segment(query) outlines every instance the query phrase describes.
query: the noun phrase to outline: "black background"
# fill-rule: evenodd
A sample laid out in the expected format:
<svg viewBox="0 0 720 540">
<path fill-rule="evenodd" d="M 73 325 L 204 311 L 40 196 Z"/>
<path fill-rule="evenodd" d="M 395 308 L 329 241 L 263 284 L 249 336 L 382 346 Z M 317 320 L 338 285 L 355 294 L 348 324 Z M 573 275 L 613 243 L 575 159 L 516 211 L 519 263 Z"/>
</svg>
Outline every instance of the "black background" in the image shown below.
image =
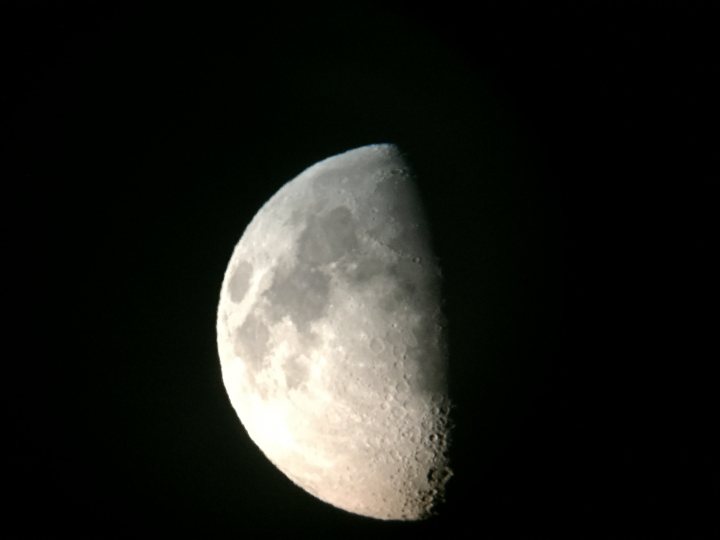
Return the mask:
<svg viewBox="0 0 720 540">
<path fill-rule="evenodd" d="M 698 2 L 488 2 L 469 8 L 444 2 L 434 6 L 338 2 L 334 7 L 209 7 L 204 3 L 134 8 L 122 3 L 29 1 L 13 4 L 3 20 L 7 141 L 5 208 L 7 295 L 12 330 L 4 380 L 6 476 L 3 530 L 18 536 L 40 534 L 241 536 L 264 532 L 317 537 L 403 536 L 460 531 L 480 537 L 710 537 L 717 533 L 718 492 L 714 365 L 717 270 L 710 264 L 718 196 L 713 78 L 718 74 L 715 12 Z M 219 286 L 232 249 L 257 209 L 284 183 L 320 158 L 376 141 L 399 144 L 417 171 L 445 278 L 455 425 L 452 459 L 455 473 L 439 516 L 420 523 L 385 523 L 354 516 L 317 501 L 289 482 L 249 440 L 227 400 L 220 377 L 214 331 Z"/>
</svg>

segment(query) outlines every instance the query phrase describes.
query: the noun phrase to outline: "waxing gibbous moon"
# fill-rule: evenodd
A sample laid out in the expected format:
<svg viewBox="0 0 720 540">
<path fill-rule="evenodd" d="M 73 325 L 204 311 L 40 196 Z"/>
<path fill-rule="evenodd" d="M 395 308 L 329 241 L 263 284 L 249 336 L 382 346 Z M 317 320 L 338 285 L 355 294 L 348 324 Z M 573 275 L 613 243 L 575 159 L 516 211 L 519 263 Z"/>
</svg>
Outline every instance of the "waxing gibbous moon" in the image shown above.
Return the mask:
<svg viewBox="0 0 720 540">
<path fill-rule="evenodd" d="M 273 464 L 298 486 L 331 505 L 360 515 L 387 520 L 416 520 L 431 515 L 451 474 L 447 460 L 448 438 L 447 354 L 443 336 L 439 268 L 431 250 L 428 227 L 410 169 L 395 145 L 382 144 L 357 148 L 316 163 L 280 189 L 256 214 L 233 251 L 222 285 L 217 320 L 217 339 L 225 389 L 248 435 Z"/>
</svg>

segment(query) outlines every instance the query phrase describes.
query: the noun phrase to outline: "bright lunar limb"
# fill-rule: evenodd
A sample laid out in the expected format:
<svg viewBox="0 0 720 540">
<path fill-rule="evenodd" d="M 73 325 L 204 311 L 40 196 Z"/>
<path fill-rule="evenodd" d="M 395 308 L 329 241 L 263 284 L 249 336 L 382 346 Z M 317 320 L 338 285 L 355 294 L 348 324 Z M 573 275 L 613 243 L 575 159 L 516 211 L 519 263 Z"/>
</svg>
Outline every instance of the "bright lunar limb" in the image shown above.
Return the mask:
<svg viewBox="0 0 720 540">
<path fill-rule="evenodd" d="M 409 168 L 395 145 L 384 144 L 361 147 L 329 158 L 310 167 L 279 190 L 255 215 L 233 252 L 222 284 L 217 321 L 217 337 L 223 380 L 233 406 L 252 440 L 287 477 L 311 494 L 332 505 L 357 514 L 387 520 L 414 520 L 431 516 L 451 475 L 447 458 L 448 434 L 447 358 L 440 301 L 440 271 L 433 254 L 422 206 Z"/>
</svg>

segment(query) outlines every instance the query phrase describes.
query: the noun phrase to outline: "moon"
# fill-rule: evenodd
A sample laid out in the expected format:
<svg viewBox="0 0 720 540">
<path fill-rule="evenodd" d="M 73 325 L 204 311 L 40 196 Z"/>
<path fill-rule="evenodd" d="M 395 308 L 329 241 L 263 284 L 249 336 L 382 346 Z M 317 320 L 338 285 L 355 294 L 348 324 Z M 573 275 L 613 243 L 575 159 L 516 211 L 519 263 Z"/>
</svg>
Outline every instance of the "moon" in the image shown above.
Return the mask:
<svg viewBox="0 0 720 540">
<path fill-rule="evenodd" d="M 447 390 L 447 355 L 441 299 L 441 272 L 431 248 L 429 228 L 411 170 L 396 145 L 380 144 L 361 147 L 320 161 L 283 186 L 254 216 L 233 252 L 222 282 L 217 318 L 217 340 L 223 380 L 228 396 L 248 435 L 271 462 L 298 486 L 326 503 L 355 514 L 385 520 L 419 520 L 434 514 L 452 474 L 448 461 L 450 401 Z"/>
</svg>

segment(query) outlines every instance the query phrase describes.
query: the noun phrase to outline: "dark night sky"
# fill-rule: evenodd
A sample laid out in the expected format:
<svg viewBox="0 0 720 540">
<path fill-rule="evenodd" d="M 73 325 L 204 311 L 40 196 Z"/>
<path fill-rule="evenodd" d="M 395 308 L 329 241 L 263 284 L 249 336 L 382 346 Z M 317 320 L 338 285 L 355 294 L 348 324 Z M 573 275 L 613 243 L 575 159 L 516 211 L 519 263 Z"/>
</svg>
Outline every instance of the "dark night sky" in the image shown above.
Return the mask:
<svg viewBox="0 0 720 540">
<path fill-rule="evenodd" d="M 711 216 L 717 215 L 717 119 L 711 80 L 718 75 L 716 15 L 703 2 L 490 2 L 471 10 L 443 2 L 432 8 L 341 2 L 329 10 L 189 7 L 110 7 L 104 2 L 28 2 L 19 2 L 2 21 L 9 76 L 1 93 L 9 128 L 5 207 L 8 263 L 23 304 L 13 308 L 18 348 L 6 359 L 4 449 L 9 470 L 2 530 L 21 537 L 40 533 L 114 536 L 199 534 L 236 537 L 261 531 L 312 537 L 404 537 L 462 529 L 479 538 L 552 537 L 711 537 L 718 532 L 718 447 L 710 442 L 717 425 L 711 314 L 715 311 L 717 270 L 711 263 Z M 386 523 L 352 516 L 311 498 L 280 474 L 248 439 L 224 394 L 215 346 L 214 321 L 220 282 L 233 247 L 256 210 L 285 182 L 319 159 L 375 141 L 397 143 L 417 171 L 445 278 L 455 429 L 448 500 L 438 517 L 416 524 Z"/>
</svg>

